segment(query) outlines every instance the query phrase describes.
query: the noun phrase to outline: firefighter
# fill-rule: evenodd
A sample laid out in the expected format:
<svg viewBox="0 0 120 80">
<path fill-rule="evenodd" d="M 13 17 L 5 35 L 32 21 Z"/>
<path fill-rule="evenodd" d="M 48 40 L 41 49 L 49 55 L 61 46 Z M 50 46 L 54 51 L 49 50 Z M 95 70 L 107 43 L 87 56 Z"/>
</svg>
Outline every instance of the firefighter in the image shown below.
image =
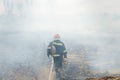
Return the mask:
<svg viewBox="0 0 120 80">
<path fill-rule="evenodd" d="M 55 70 L 57 78 L 58 77 L 60 77 L 60 71 L 62 70 L 63 64 L 62 66 L 63 60 L 67 60 L 67 53 L 66 48 L 64 44 L 60 39 L 60 35 L 58 34 L 57 33 L 54 37 L 54 40 L 53 41 L 49 43 L 47 50 L 47 56 L 49 57 L 51 55 L 53 57 Z"/>
</svg>

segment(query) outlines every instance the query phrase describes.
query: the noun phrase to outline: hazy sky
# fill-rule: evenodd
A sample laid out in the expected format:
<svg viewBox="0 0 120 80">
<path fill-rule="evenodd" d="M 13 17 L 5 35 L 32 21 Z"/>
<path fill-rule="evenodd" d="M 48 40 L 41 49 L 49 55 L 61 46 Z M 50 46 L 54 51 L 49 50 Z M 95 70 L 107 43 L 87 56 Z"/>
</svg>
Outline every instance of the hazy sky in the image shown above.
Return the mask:
<svg viewBox="0 0 120 80">
<path fill-rule="evenodd" d="M 48 0 L 38 0 L 36 1 L 38 2 L 34 1 L 33 13 L 34 17 L 42 16 L 49 20 L 48 21 L 47 23 L 39 24 L 45 27 L 39 27 L 39 26 L 34 27 L 34 29 L 43 29 L 47 30 L 48 29 L 56 32 L 57 31 L 61 33 L 62 32 L 66 33 L 77 34 L 88 35 L 88 34 L 92 35 L 99 34 L 99 33 L 104 35 L 109 34 L 114 34 L 114 32 L 119 32 L 118 29 L 120 29 L 119 27 L 120 23 L 119 24 L 120 18 L 120 14 L 119 16 L 120 11 L 119 10 L 120 8 L 119 3 L 120 1 L 118 0 Z M 56 28 L 57 26 L 57 30 Z M 46 17 L 47 16 L 47 18 Z"/>
<path fill-rule="evenodd" d="M 119 24 L 120 18 L 120 14 L 119 16 L 120 11 L 119 10 L 120 8 L 119 3 L 120 1 L 118 0 L 33 0 L 32 3 L 30 10 L 31 11 L 26 14 L 29 15 L 31 14 L 34 19 L 32 22 L 31 27 L 24 27 L 24 29 L 29 30 L 33 30 L 37 31 L 42 30 L 48 30 L 53 32 L 64 33 L 73 34 L 91 35 L 95 35 L 97 32 L 98 34 L 100 33 L 104 35 L 109 34 L 114 34 L 114 32 L 119 32 L 118 29 L 120 29 L 119 27 L 120 23 Z M 13 4 L 15 5 L 21 2 L 25 3 L 25 1 L 23 0 L 18 0 L 18 3 L 17 0 L 10 0 L 14 2 Z M 0 3 L 1 7 L 0 8 L 1 9 L 0 12 L 1 14 L 4 13 L 4 8 L 2 3 Z M 16 9 L 14 9 L 14 13 L 15 12 L 18 14 Z M 1 0 L 0 0 L 1 2 L 3 1 Z"/>
</svg>

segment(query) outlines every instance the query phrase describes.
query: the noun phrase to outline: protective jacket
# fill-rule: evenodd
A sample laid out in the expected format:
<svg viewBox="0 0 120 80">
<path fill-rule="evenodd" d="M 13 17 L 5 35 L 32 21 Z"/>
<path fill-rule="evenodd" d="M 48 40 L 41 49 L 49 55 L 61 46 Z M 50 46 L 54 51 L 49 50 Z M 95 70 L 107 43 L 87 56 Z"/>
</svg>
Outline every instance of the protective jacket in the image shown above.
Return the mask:
<svg viewBox="0 0 120 80">
<path fill-rule="evenodd" d="M 67 53 L 66 48 L 63 42 L 59 40 L 55 40 L 51 42 L 50 42 L 47 49 L 47 54 L 49 58 L 49 55 L 51 55 L 54 57 L 57 56 L 64 56 L 62 57 L 67 58 Z M 52 55 L 52 51 L 52 46 L 55 46 L 56 50 L 56 54 Z"/>
</svg>

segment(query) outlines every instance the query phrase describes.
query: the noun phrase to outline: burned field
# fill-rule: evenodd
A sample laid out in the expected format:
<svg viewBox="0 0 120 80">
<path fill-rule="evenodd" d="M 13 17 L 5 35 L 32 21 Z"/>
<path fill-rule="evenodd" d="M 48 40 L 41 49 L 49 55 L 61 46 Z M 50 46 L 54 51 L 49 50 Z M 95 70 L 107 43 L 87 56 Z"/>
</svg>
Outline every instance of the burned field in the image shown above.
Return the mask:
<svg viewBox="0 0 120 80">
<path fill-rule="evenodd" d="M 32 58 L 32 61 L 27 62 L 28 60 L 28 58 L 25 62 L 21 63 L 9 63 L 8 65 L 8 62 L 1 63 L 0 70 L 0 80 L 48 80 L 48 78 L 50 71 L 51 60 L 47 58 L 46 54 L 42 54 L 42 57 L 40 57 L 39 53 L 36 53 L 36 55 L 37 57 Z M 68 50 L 68 60 L 67 65 L 64 65 L 64 70 L 61 77 L 61 80 L 120 80 L 120 79 L 119 75 L 113 75 L 108 72 L 100 73 L 101 74 L 93 73 L 91 70 L 89 65 L 89 61 L 88 54 L 90 54 L 90 52 L 95 51 L 96 51 L 96 49 L 92 50 L 87 48 L 86 49 L 82 47 L 76 48 L 78 47 L 72 46 L 75 48 L 68 48 L 71 50 Z M 44 50 L 43 53 L 45 53 Z M 114 77 L 117 76 L 119 77 Z M 53 79 L 56 80 L 58 79 Z"/>
<path fill-rule="evenodd" d="M 98 74 L 100 73 L 97 74 L 93 73 L 89 70 L 88 65 L 85 64 L 83 65 L 78 64 L 78 62 L 71 61 L 74 63 L 68 63 L 68 67 L 67 67 L 65 72 L 64 75 L 63 75 L 61 80 L 120 80 L 120 78 L 119 74 L 110 74 L 106 72 L 102 73 Z M 79 63 L 81 63 L 80 61 Z"/>
<path fill-rule="evenodd" d="M 120 79 L 119 75 L 118 77 L 112 77 L 116 75 L 110 76 L 105 76 L 102 74 L 98 76 L 97 76 L 98 78 L 95 77 L 95 74 L 91 73 L 89 70 L 88 66 L 84 63 L 84 65 L 78 64 L 83 62 L 81 61 L 83 60 L 80 60 L 79 56 L 75 55 L 74 55 L 71 54 L 72 57 L 68 56 L 70 57 L 68 63 L 66 67 L 65 65 L 65 69 L 61 79 L 64 80 L 120 80 Z M 42 80 L 40 79 L 44 80 L 48 80 L 49 70 L 50 67 L 48 66 L 37 70 L 33 70 L 35 69 L 28 66 L 18 65 L 18 67 L 17 68 L 13 67 L 9 67 L 9 70 L 6 66 L 6 71 L 0 73 L 0 80 Z M 104 76 L 101 79 L 99 76 Z M 55 78 L 54 80 L 56 80 Z M 5 67 L 4 68 L 5 70 Z M 108 74 L 105 74 L 106 75 Z"/>
</svg>

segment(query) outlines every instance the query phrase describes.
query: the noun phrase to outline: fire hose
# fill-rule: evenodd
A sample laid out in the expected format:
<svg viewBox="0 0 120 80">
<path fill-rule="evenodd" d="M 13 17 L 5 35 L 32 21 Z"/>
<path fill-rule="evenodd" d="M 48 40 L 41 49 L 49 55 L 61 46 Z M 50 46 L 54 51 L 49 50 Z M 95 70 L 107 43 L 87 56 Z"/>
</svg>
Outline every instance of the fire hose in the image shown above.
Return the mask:
<svg viewBox="0 0 120 80">
<path fill-rule="evenodd" d="M 53 69 L 54 66 L 53 59 L 52 60 L 50 68 L 50 71 L 49 75 L 48 80 L 53 80 L 54 76 Z"/>
</svg>

